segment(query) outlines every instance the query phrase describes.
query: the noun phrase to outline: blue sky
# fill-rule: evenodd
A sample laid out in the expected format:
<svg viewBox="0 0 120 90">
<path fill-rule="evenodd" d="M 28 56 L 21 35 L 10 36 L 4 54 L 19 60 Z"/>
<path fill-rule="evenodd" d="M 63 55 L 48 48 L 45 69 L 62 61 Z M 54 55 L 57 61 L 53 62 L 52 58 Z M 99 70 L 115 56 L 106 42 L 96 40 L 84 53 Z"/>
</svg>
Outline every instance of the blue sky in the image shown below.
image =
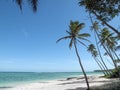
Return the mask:
<svg viewBox="0 0 120 90">
<path fill-rule="evenodd" d="M 40 0 L 37 13 L 33 13 L 30 6 L 26 5 L 28 4 L 24 2 L 22 14 L 21 12 L 16 4 L 11 1 L 13 0 L 0 0 L 0 71 L 25 71 L 46 72 L 54 72 L 77 71 L 81 71 L 80 67 L 79 66 L 78 60 L 75 54 L 74 47 L 70 50 L 68 46 L 69 41 L 68 40 L 62 41 L 57 44 L 56 45 L 56 40 L 61 37 L 66 35 L 65 29 L 66 30 L 68 30 L 70 20 L 76 21 L 77 20 L 86 23 L 86 27 L 84 28 L 82 32 L 86 32 L 91 33 L 90 28 L 89 30 L 90 22 L 87 14 L 83 8 L 79 7 L 78 2 L 78 0 Z M 80 45 L 78 47 L 82 62 L 84 66 L 86 71 L 91 71 L 98 68 L 97 64 L 96 64 L 91 56 L 86 50 L 87 49 Z M 89 39 L 93 41 L 93 37 L 89 38 Z"/>
</svg>

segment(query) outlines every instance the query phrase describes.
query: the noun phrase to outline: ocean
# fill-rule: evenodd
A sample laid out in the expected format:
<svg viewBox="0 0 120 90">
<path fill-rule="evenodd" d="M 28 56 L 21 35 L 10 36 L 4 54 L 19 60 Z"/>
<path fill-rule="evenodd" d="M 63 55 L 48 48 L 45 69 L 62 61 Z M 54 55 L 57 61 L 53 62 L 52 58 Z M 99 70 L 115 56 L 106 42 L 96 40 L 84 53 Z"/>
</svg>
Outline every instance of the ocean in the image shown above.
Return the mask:
<svg viewBox="0 0 120 90">
<path fill-rule="evenodd" d="M 0 72 L 0 87 L 11 87 L 15 85 L 26 83 L 37 82 L 42 82 L 51 80 L 55 80 L 64 79 L 69 77 L 73 77 L 81 75 L 84 75 L 80 72 L 39 72 L 41 73 L 35 72 Z M 102 74 L 102 72 L 87 72 L 87 75 L 93 75 Z"/>
</svg>

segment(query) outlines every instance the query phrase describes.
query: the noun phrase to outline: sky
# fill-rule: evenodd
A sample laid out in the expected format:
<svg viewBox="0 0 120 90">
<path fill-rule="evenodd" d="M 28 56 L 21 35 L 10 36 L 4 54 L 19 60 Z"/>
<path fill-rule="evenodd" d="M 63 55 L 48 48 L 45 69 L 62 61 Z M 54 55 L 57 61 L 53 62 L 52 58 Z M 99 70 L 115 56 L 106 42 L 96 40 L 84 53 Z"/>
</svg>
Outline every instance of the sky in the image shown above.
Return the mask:
<svg viewBox="0 0 120 90">
<path fill-rule="evenodd" d="M 91 33 L 90 28 L 90 21 L 88 16 L 84 9 L 78 5 L 78 0 L 40 0 L 39 4 L 38 5 L 38 11 L 35 13 L 33 13 L 31 7 L 26 3 L 23 4 L 23 11 L 21 12 L 19 8 L 13 0 L 0 0 L 0 71 L 10 71 L 39 72 L 76 72 L 81 71 L 77 57 L 75 53 L 74 48 L 69 49 L 69 40 L 64 40 L 56 44 L 56 42 L 60 37 L 65 36 L 67 35 L 66 30 L 69 30 L 69 26 L 70 20 L 77 21 L 81 23 L 86 23 L 85 28 L 80 32 L 85 33 L 83 32 Z M 78 49 L 81 59 L 81 60 L 86 71 L 92 71 L 100 68 L 96 64 L 91 55 L 84 46 L 80 45 L 78 45 Z M 94 41 L 94 37 L 90 37 L 89 40 Z"/>
</svg>

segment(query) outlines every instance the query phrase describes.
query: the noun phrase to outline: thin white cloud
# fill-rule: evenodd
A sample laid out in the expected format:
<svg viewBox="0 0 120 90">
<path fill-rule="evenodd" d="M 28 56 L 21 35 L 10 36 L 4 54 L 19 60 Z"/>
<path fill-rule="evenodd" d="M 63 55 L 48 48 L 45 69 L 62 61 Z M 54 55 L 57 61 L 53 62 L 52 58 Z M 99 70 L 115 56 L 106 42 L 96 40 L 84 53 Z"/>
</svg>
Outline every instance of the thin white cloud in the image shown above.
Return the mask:
<svg viewBox="0 0 120 90">
<path fill-rule="evenodd" d="M 8 64 L 12 64 L 24 61 L 22 59 L 14 58 L 7 58 L 5 59 L 1 59 L 0 63 Z"/>
<path fill-rule="evenodd" d="M 45 66 L 50 65 L 56 65 L 58 63 L 52 62 L 37 62 L 34 64 L 41 65 L 47 65 Z"/>
<path fill-rule="evenodd" d="M 0 63 L 2 63 L 5 64 L 3 63 L 8 64 L 13 64 L 15 62 L 12 60 L 4 60 L 0 61 Z"/>
<path fill-rule="evenodd" d="M 25 38 L 29 38 L 30 34 L 26 29 L 22 29 L 22 32 Z"/>
</svg>

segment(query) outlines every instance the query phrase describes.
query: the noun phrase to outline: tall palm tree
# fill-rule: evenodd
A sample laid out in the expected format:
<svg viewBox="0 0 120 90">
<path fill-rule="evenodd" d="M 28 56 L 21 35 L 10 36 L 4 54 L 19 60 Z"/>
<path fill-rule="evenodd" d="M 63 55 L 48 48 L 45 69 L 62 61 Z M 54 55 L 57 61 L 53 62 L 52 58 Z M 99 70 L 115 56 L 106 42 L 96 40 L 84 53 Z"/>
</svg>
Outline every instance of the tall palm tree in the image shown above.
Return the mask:
<svg viewBox="0 0 120 90">
<path fill-rule="evenodd" d="M 27 0 L 27 1 L 32 8 L 35 13 L 37 11 L 38 1 L 40 0 Z M 15 0 L 18 5 L 20 9 L 21 11 L 22 9 L 22 7 L 24 0 Z"/>
<path fill-rule="evenodd" d="M 120 73 L 120 70 L 118 66 L 117 65 L 116 59 L 117 57 L 117 60 L 120 60 L 118 56 L 115 51 L 115 47 L 117 43 L 116 40 L 116 38 L 112 36 L 114 35 L 111 33 L 110 32 L 107 28 L 104 28 L 101 32 L 101 44 L 105 45 L 104 46 L 104 49 L 105 47 L 108 54 L 113 62 L 113 63 L 115 67 L 117 71 L 118 69 L 118 73 Z M 117 75 L 120 77 L 120 74 Z M 116 56 L 116 58 L 114 57 Z"/>
<path fill-rule="evenodd" d="M 100 39 L 99 34 L 99 27 L 98 22 L 95 21 L 94 23 L 91 15 L 89 12 L 90 19 L 92 24 L 92 30 L 94 31 L 95 41 L 97 48 L 98 54 L 100 58 L 102 63 L 103 63 L 103 68 L 104 66 L 105 70 L 109 71 L 107 73 L 109 72 L 109 75 L 110 73 L 107 66 L 106 65 L 103 59 L 100 49 L 98 45 L 98 43 L 97 39 L 101 40 Z"/>
<path fill-rule="evenodd" d="M 103 47 L 106 51 L 110 57 L 116 69 L 117 67 L 117 66 L 115 62 L 114 63 L 114 59 L 115 59 L 113 54 L 114 50 L 114 45 L 115 47 L 116 42 L 112 35 L 113 35 L 113 33 L 109 33 L 111 32 L 106 28 L 103 28 L 100 34 L 100 42 Z"/>
<path fill-rule="evenodd" d="M 80 30 L 81 31 L 85 24 L 84 23 L 80 23 L 77 21 L 73 22 L 73 21 L 70 22 L 69 31 L 66 31 L 68 35 L 68 36 L 63 37 L 57 40 L 57 42 L 58 42 L 63 39 L 70 39 L 69 48 L 73 47 L 71 46 L 74 45 L 75 51 L 78 58 L 79 63 L 81 68 L 84 75 L 87 86 L 87 90 L 89 90 L 89 84 L 86 73 L 83 67 L 80 57 L 78 52 L 77 45 L 76 46 L 77 42 L 85 46 L 86 48 L 87 46 L 80 40 L 90 41 L 85 38 L 91 36 L 87 33 L 85 33 L 79 34 Z"/>
</svg>

